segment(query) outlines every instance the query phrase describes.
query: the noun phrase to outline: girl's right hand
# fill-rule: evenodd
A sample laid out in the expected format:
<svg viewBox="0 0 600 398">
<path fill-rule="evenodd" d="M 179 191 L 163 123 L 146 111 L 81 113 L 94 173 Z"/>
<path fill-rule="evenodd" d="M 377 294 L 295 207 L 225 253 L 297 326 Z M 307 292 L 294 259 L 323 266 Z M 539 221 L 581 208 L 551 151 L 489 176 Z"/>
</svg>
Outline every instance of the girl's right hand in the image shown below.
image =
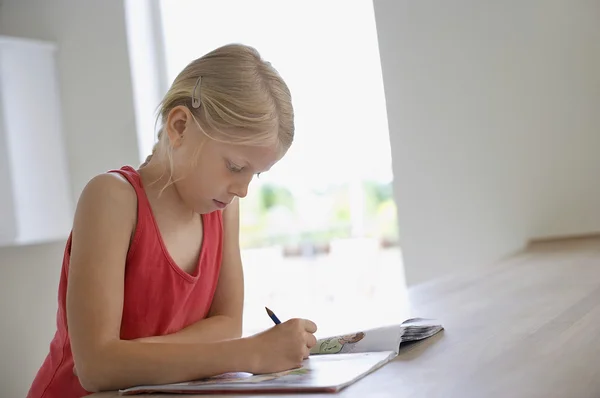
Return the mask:
<svg viewBox="0 0 600 398">
<path fill-rule="evenodd" d="M 316 339 L 314 335 L 318 327 L 312 321 L 304 319 L 291 319 L 265 331 L 248 338 L 249 346 L 254 358 L 252 366 L 251 372 L 255 374 L 271 373 L 288 370 L 300 367 L 304 359 L 308 358 L 310 350 L 316 343 Z"/>
</svg>

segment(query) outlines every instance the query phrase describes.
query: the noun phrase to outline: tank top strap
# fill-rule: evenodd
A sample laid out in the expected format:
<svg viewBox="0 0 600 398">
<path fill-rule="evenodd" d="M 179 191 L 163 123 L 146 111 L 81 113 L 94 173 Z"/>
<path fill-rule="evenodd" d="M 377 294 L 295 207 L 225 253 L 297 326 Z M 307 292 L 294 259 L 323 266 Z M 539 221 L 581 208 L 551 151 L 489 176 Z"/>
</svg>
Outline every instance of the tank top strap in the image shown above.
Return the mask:
<svg viewBox="0 0 600 398">
<path fill-rule="evenodd" d="M 109 170 L 108 173 L 117 173 L 124 177 L 128 181 L 135 191 L 137 199 L 137 210 L 136 225 L 132 241 L 130 245 L 127 257 L 129 259 L 132 257 L 138 246 L 138 242 L 148 234 L 148 229 L 153 226 L 153 217 L 150 203 L 146 195 L 139 173 L 132 167 L 127 165 L 126 165 L 118 169 Z"/>
<path fill-rule="evenodd" d="M 137 171 L 132 167 L 127 165 L 117 169 L 109 170 L 108 173 L 117 173 L 123 176 L 131 184 L 135 191 L 138 198 L 138 202 L 142 198 L 146 196 L 141 179 Z"/>
</svg>

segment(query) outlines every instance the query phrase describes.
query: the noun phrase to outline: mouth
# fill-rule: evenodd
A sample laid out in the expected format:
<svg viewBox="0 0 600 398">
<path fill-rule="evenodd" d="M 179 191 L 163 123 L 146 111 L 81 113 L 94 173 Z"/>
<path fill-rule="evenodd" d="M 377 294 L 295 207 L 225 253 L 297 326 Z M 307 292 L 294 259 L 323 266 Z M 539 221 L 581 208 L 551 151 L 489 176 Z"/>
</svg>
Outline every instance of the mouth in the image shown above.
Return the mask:
<svg viewBox="0 0 600 398">
<path fill-rule="evenodd" d="M 220 201 L 216 200 L 213 199 L 213 201 L 218 208 L 221 209 L 225 208 L 228 204 Z"/>
</svg>

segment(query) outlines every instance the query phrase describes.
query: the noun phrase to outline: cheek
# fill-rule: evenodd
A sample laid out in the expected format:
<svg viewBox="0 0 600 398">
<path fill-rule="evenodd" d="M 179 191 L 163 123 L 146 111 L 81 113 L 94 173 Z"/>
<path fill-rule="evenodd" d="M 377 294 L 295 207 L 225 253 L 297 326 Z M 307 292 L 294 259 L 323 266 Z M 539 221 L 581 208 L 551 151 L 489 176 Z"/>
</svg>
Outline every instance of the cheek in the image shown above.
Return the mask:
<svg viewBox="0 0 600 398">
<path fill-rule="evenodd" d="M 198 190 L 200 187 L 198 183 L 201 180 L 197 174 L 197 169 L 193 167 L 193 163 L 189 159 L 184 156 L 176 156 L 179 154 L 174 154 L 173 159 L 173 170 L 172 177 L 179 193 L 186 202 L 195 200 Z"/>
<path fill-rule="evenodd" d="M 187 195 L 196 200 L 207 199 L 212 199 L 223 196 L 223 192 L 226 188 L 228 179 L 227 169 L 225 173 L 218 168 L 210 168 L 199 164 L 188 170 L 188 177 L 183 182 L 185 182 Z"/>
<path fill-rule="evenodd" d="M 190 161 L 185 150 L 181 149 L 173 151 L 172 156 L 172 170 L 173 178 L 178 180 L 187 179 L 190 172 Z"/>
</svg>

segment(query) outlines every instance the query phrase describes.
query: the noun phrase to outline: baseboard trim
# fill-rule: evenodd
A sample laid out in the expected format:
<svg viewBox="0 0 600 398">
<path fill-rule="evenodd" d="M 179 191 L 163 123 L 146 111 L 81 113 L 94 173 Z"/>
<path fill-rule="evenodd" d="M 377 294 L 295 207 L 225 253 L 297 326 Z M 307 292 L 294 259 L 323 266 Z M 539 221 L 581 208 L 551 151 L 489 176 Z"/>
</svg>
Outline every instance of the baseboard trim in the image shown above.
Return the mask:
<svg viewBox="0 0 600 398">
<path fill-rule="evenodd" d="M 559 235 L 535 238 L 530 239 L 527 244 L 527 246 L 531 246 L 537 244 L 550 243 L 562 241 L 584 240 L 591 239 L 596 239 L 600 238 L 600 231 L 596 232 L 593 232 L 578 234 Z"/>
</svg>

